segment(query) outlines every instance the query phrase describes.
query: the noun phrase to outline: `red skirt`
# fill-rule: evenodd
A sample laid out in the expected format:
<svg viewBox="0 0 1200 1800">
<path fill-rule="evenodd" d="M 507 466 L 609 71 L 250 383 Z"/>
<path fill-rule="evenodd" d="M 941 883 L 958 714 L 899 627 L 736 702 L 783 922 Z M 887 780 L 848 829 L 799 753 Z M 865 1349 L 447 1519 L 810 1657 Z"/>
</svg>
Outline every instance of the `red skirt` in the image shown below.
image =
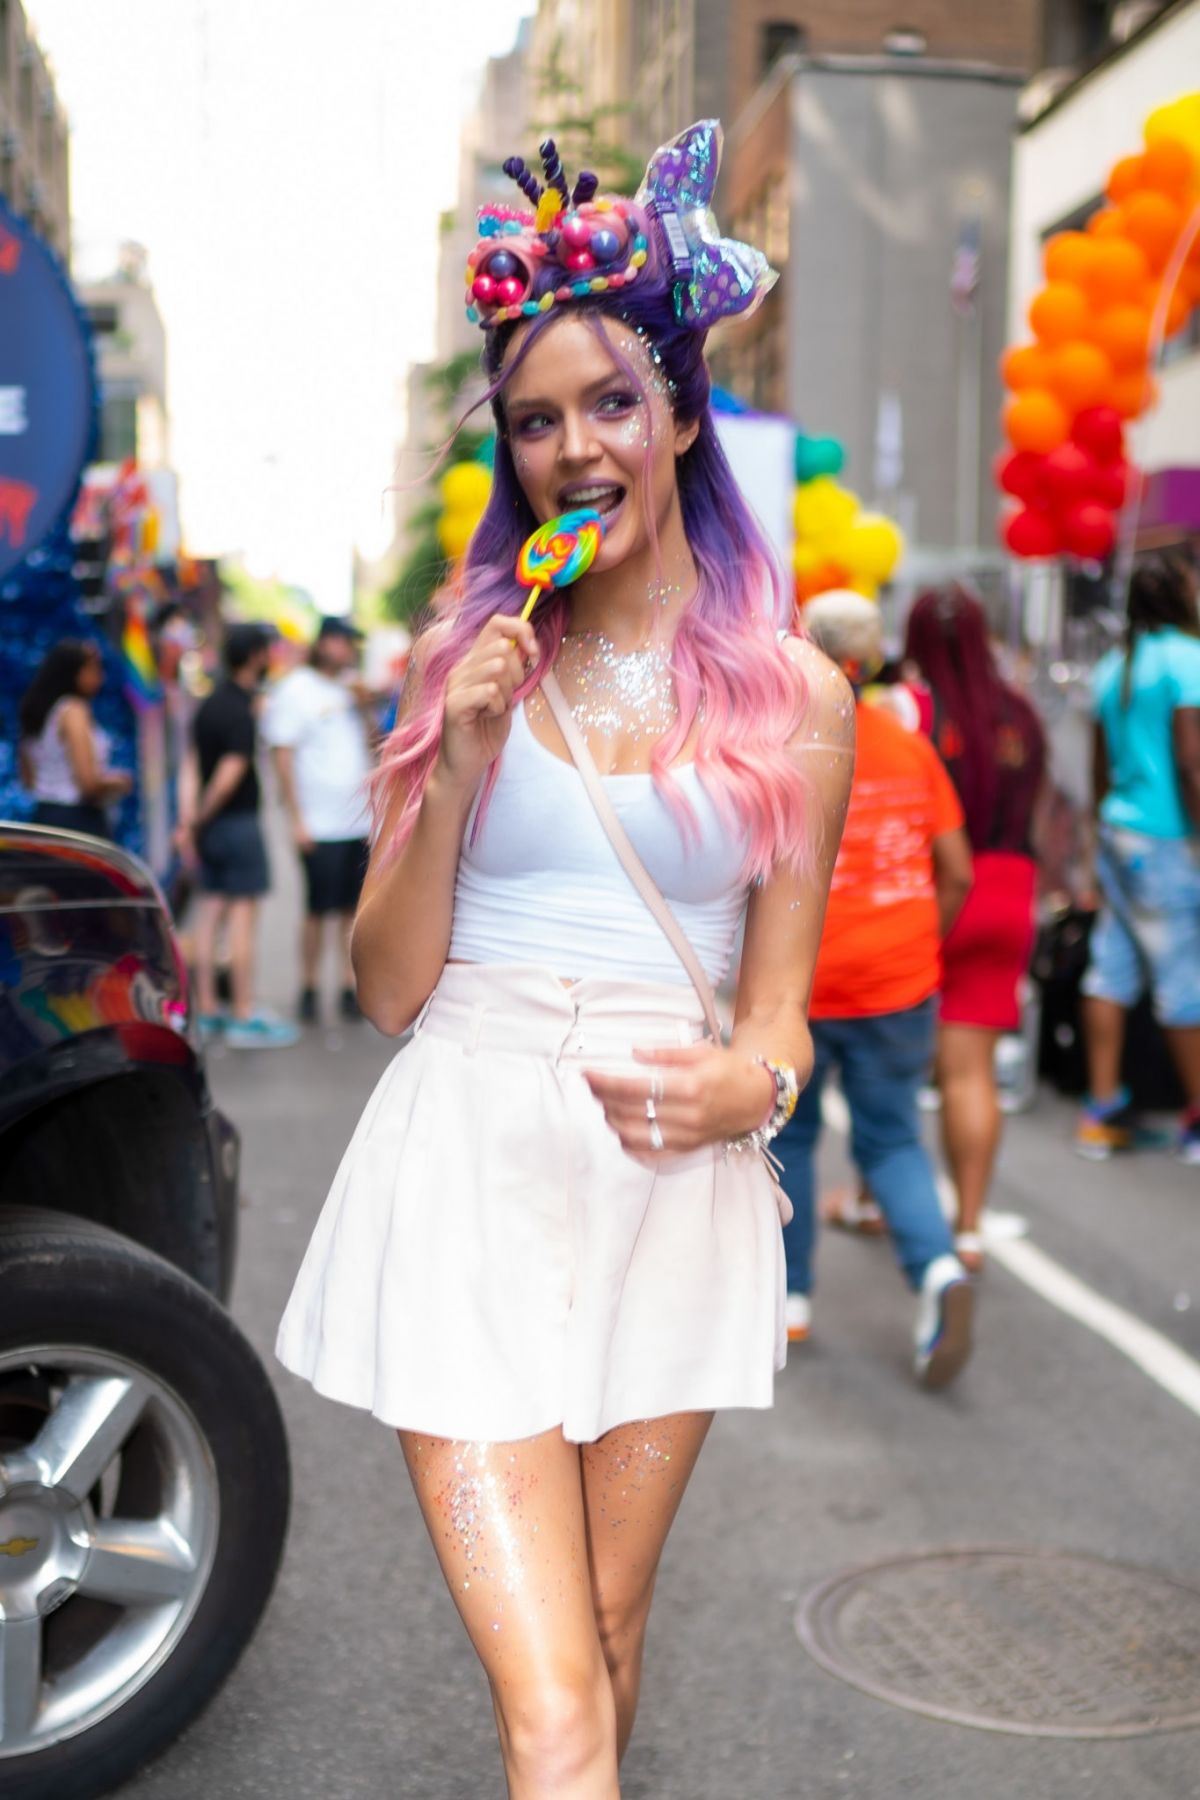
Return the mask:
<svg viewBox="0 0 1200 1800">
<path fill-rule="evenodd" d="M 1034 945 L 1036 865 L 1030 857 L 1006 852 L 981 852 L 974 859 L 974 885 L 943 947 L 943 982 L 940 1011 L 941 1022 L 999 1031 L 1013 1031 L 1020 1025 L 1020 985 L 1028 967 Z"/>
</svg>

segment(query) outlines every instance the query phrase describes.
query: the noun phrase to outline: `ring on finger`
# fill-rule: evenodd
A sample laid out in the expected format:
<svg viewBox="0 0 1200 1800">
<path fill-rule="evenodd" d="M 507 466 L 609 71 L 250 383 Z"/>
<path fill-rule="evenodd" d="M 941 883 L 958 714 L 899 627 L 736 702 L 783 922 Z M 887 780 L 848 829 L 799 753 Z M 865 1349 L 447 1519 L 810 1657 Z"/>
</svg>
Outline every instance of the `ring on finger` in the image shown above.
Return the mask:
<svg viewBox="0 0 1200 1800">
<path fill-rule="evenodd" d="M 657 1117 L 655 1101 L 653 1097 L 647 1097 L 645 1104 L 645 1117 L 653 1124 Z"/>
<path fill-rule="evenodd" d="M 650 1147 L 657 1152 L 664 1148 L 664 1140 L 662 1132 L 655 1118 L 651 1117 L 649 1131 Z M 648 1105 L 653 1103 L 648 1101 Z"/>
<path fill-rule="evenodd" d="M 655 1071 L 651 1077 L 651 1098 L 657 1101 L 662 1100 L 664 1096 L 664 1077 L 660 1071 Z"/>
</svg>

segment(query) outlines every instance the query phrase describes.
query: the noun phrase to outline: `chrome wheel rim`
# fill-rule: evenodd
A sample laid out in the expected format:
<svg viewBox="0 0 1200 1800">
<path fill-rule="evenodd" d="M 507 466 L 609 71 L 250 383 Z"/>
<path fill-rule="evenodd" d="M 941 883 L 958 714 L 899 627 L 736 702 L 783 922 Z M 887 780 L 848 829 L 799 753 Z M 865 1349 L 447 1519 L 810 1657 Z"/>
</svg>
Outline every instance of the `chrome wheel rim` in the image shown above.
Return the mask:
<svg viewBox="0 0 1200 1800">
<path fill-rule="evenodd" d="M 30 1754 L 87 1730 L 125 1704 L 167 1662 L 194 1615 L 211 1573 L 219 1528 L 219 1486 L 211 1453 L 196 1422 L 177 1394 L 149 1369 L 125 1358 L 83 1347 L 47 1345 L 0 1353 L 0 1760 Z"/>
</svg>

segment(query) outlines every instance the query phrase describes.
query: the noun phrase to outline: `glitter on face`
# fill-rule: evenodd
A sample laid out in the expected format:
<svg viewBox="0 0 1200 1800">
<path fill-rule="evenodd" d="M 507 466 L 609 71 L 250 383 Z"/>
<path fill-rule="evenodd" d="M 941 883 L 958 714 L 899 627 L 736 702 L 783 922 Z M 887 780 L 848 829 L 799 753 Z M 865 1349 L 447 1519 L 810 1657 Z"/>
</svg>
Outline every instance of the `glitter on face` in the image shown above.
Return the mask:
<svg viewBox="0 0 1200 1800">
<path fill-rule="evenodd" d="M 659 740 L 678 720 L 678 703 L 669 656 L 663 649 L 653 645 L 621 654 L 605 633 L 586 631 L 565 635 L 554 669 L 579 727 L 601 738 L 641 742 Z M 545 719 L 549 712 L 540 693 L 534 693 L 526 704 L 529 718 L 536 723 Z"/>
</svg>

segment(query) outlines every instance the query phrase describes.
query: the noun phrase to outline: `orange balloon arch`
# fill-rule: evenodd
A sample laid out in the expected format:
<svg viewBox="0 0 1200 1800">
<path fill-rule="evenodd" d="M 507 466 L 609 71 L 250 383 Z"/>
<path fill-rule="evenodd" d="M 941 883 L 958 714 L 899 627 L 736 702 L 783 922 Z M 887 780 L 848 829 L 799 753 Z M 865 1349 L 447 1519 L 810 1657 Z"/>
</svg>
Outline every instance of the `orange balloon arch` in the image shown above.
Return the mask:
<svg viewBox="0 0 1200 1800">
<path fill-rule="evenodd" d="M 1008 392 L 1002 415 L 1008 446 L 995 461 L 997 487 L 1021 503 L 1001 517 L 999 533 L 1010 551 L 1023 559 L 1067 555 L 1102 561 L 1113 549 L 1132 474 L 1125 452 L 1124 427 L 1154 404 L 1157 392 L 1152 372 L 1162 340 L 1183 328 L 1200 299 L 1200 91 L 1157 109 L 1144 126 L 1144 149 L 1115 163 L 1105 188 L 1107 204 L 1088 219 L 1085 231 L 1062 231 L 1047 241 L 1043 255 L 1044 282 L 1027 312 L 1034 341 L 1010 347 L 1001 359 L 1001 375 Z"/>
</svg>

